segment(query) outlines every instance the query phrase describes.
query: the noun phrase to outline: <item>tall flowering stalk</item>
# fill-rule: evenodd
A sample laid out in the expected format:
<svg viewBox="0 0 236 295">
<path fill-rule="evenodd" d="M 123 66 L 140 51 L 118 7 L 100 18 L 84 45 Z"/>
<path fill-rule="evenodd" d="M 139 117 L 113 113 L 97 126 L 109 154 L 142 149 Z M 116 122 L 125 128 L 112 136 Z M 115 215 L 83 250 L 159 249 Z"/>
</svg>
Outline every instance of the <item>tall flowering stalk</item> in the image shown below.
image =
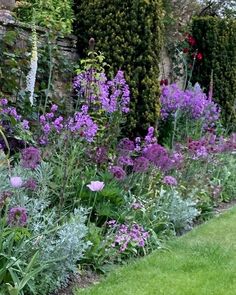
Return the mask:
<svg viewBox="0 0 236 295">
<path fill-rule="evenodd" d="M 33 23 L 32 32 L 32 50 L 31 55 L 30 70 L 26 78 L 27 85 L 26 88 L 26 92 L 27 90 L 30 94 L 29 100 L 30 100 L 31 105 L 33 105 L 33 100 L 34 92 L 36 77 L 37 69 L 38 65 L 38 61 L 37 42 L 37 35 L 36 30 L 35 23 Z"/>
</svg>

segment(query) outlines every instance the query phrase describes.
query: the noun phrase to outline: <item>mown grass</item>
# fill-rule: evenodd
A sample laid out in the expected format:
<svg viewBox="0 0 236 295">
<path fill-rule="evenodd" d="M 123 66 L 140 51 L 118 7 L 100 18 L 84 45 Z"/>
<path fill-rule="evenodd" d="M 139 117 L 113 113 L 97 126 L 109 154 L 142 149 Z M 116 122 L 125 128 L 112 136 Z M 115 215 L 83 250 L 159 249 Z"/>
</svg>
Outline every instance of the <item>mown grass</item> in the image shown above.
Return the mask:
<svg viewBox="0 0 236 295">
<path fill-rule="evenodd" d="M 118 268 L 112 272 L 100 283 L 88 289 L 80 289 L 74 292 L 77 295 L 174 295 L 236 295 L 236 207 L 196 228 L 187 234 L 172 241 L 168 242 L 167 246 L 169 250 L 156 252 L 127 266 Z"/>
</svg>

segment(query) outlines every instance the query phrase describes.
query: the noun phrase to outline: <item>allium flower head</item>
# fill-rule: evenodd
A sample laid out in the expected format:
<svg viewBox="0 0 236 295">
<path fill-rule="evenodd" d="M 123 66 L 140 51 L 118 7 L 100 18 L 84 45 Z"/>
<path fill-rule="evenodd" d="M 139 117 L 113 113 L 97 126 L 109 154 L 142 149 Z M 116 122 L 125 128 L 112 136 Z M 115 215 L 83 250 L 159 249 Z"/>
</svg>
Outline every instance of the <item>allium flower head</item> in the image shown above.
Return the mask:
<svg viewBox="0 0 236 295">
<path fill-rule="evenodd" d="M 27 213 L 25 208 L 21 207 L 13 207 L 15 208 L 11 208 L 8 213 L 8 224 L 12 226 L 25 226 L 27 222 Z"/>
<path fill-rule="evenodd" d="M 34 147 L 30 147 L 23 149 L 21 153 L 21 163 L 24 168 L 35 169 L 41 161 L 41 159 L 40 150 Z"/>
<path fill-rule="evenodd" d="M 37 184 L 36 180 L 35 180 L 31 178 L 29 179 L 24 183 L 24 187 L 29 190 L 31 191 L 35 191 L 37 188 Z"/>
<path fill-rule="evenodd" d="M 175 186 L 177 185 L 177 181 L 174 177 L 170 176 L 165 176 L 163 180 L 163 184 L 164 183 L 168 185 Z"/>
<path fill-rule="evenodd" d="M 10 178 L 10 182 L 12 187 L 17 188 L 18 188 L 22 187 L 23 183 L 23 181 L 21 177 L 17 176 L 14 176 Z"/>
<path fill-rule="evenodd" d="M 114 178 L 118 180 L 122 180 L 126 177 L 126 173 L 121 167 L 117 166 L 114 166 L 110 168 L 110 172 L 112 173 Z"/>
<path fill-rule="evenodd" d="M 91 181 L 91 183 L 86 186 L 90 189 L 90 190 L 94 192 L 101 191 L 104 187 L 105 186 L 104 182 L 96 181 Z"/>
</svg>

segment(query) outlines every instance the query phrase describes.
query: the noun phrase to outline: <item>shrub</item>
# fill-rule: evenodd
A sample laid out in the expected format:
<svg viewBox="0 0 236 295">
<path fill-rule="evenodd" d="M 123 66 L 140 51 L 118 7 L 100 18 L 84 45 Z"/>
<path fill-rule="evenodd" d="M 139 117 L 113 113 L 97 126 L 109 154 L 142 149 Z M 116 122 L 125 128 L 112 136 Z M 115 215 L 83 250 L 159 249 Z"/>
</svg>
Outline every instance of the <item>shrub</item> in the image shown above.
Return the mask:
<svg viewBox="0 0 236 295">
<path fill-rule="evenodd" d="M 76 30 L 78 37 L 79 53 L 84 57 L 87 47 L 88 41 L 91 37 L 95 38 L 96 44 L 96 50 L 101 51 L 105 56 L 113 71 L 116 72 L 120 69 L 124 70 L 126 78 L 131 89 L 131 112 L 129 116 L 127 127 L 130 131 L 143 134 L 149 124 L 155 126 L 159 113 L 159 85 L 158 81 L 159 73 L 159 65 L 161 45 L 162 17 L 162 9 L 160 0 L 146 1 L 135 0 L 127 2 L 119 0 L 112 1 L 106 0 L 86 1 L 88 0 L 79 0 L 75 2 L 76 18 L 77 21 Z"/>
<path fill-rule="evenodd" d="M 231 130 L 235 130 L 236 122 L 235 104 L 236 90 L 236 24 L 235 20 L 231 19 L 212 17 L 201 17 L 199 18 L 194 18 L 192 25 L 192 33 L 197 42 L 196 47 L 203 55 L 201 62 L 196 63 L 193 73 L 193 82 L 197 82 L 208 91 L 211 83 L 211 75 L 213 74 L 213 86 L 214 97 L 216 101 L 222 107 L 222 118 L 224 122 Z"/>
</svg>

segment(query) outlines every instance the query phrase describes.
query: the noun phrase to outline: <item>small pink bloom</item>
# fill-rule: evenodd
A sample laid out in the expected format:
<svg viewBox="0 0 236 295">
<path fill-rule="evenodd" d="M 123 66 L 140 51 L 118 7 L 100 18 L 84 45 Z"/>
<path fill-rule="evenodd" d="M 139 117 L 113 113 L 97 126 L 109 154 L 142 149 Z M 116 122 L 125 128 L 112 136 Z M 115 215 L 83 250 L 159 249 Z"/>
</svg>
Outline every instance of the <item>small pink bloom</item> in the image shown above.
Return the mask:
<svg viewBox="0 0 236 295">
<path fill-rule="evenodd" d="M 23 182 L 22 178 L 17 176 L 14 176 L 10 178 L 10 182 L 12 187 L 16 188 L 20 188 L 23 184 Z"/>
<path fill-rule="evenodd" d="M 91 183 L 86 186 L 90 189 L 90 190 L 95 192 L 100 191 L 103 189 L 105 185 L 104 182 L 96 181 L 91 181 Z"/>
</svg>

